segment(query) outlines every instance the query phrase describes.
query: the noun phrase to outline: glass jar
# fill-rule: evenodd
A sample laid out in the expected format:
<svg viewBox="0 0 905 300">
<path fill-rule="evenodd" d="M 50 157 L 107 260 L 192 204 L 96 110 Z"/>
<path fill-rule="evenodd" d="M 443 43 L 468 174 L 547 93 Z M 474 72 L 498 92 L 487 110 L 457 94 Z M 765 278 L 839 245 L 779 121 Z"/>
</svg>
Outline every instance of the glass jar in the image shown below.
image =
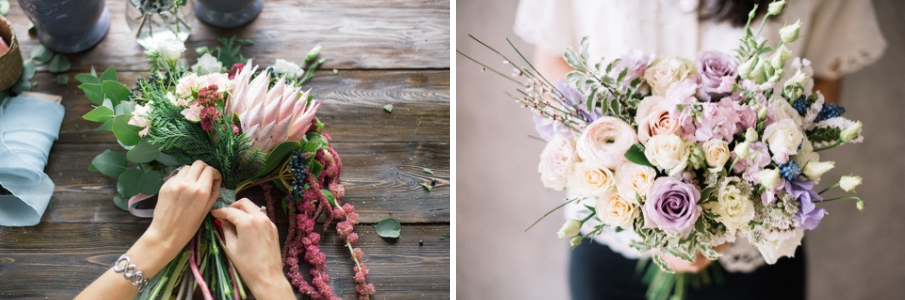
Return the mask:
<svg viewBox="0 0 905 300">
<path fill-rule="evenodd" d="M 128 26 L 140 45 L 146 49 L 150 50 L 154 49 L 156 42 L 160 40 L 175 39 L 185 43 L 191 32 L 191 27 L 195 17 L 192 10 L 193 1 L 183 0 L 128 0 L 126 7 L 126 19 Z"/>
</svg>

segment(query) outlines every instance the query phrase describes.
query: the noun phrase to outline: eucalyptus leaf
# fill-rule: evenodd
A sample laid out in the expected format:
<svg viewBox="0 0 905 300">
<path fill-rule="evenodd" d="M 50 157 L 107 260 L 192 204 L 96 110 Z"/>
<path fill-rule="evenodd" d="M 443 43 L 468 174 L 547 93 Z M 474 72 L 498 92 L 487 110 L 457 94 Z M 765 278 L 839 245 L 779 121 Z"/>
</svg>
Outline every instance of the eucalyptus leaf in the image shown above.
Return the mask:
<svg viewBox="0 0 905 300">
<path fill-rule="evenodd" d="M 31 80 L 34 76 L 36 72 L 36 66 L 33 61 L 29 60 L 24 62 L 23 67 L 23 72 L 20 78 L 23 79 L 27 80 Z"/>
<path fill-rule="evenodd" d="M 378 235 L 383 238 L 399 238 L 401 231 L 401 225 L 399 221 L 393 218 L 388 218 L 381 221 L 374 225 L 374 227 Z"/>
<path fill-rule="evenodd" d="M 97 128 L 96 127 L 95 131 L 104 131 L 104 130 L 108 131 L 112 131 L 112 128 L 114 119 L 112 118 L 110 118 L 102 124 Z"/>
<path fill-rule="evenodd" d="M 640 144 L 634 144 L 627 150 L 624 156 L 630 161 L 636 164 L 650 167 L 654 167 L 648 160 L 645 155 L 643 146 Z"/>
<path fill-rule="evenodd" d="M 124 85 L 116 81 L 108 80 L 104 80 L 102 84 L 103 97 L 110 99 L 113 103 L 115 105 L 122 101 L 128 100 L 130 94 L 130 90 Z"/>
<path fill-rule="evenodd" d="M 83 116 L 83 119 L 94 122 L 103 123 L 110 119 L 114 118 L 113 110 L 103 106 L 99 106 L 94 109 L 88 113 Z"/>
<path fill-rule="evenodd" d="M 101 83 L 83 83 L 77 87 L 82 90 L 85 94 L 88 99 L 95 104 L 100 105 L 104 102 L 103 89 Z"/>
<path fill-rule="evenodd" d="M 255 174 L 256 177 L 262 177 L 270 174 L 280 166 L 285 160 L 287 156 L 297 149 L 299 149 L 300 143 L 293 141 L 288 141 L 280 144 L 271 151 L 266 157 L 262 166 Z"/>
<path fill-rule="evenodd" d="M 111 151 L 107 149 L 92 160 L 92 166 L 106 176 L 117 177 L 127 169 L 127 161 L 125 155 L 120 153 Z"/>
<path fill-rule="evenodd" d="M 220 187 L 220 196 L 217 200 L 213 206 L 213 208 L 222 208 L 227 207 L 233 204 L 236 200 L 236 194 L 234 190 L 224 188 Z"/>
<path fill-rule="evenodd" d="M 383 107 L 383 108 L 387 113 L 391 113 L 393 109 L 393 105 L 392 104 L 388 104 Z"/>
<path fill-rule="evenodd" d="M 81 83 L 98 84 L 100 84 L 102 81 L 98 78 L 89 74 L 79 74 L 74 76 L 75 79 Z"/>
<path fill-rule="evenodd" d="M 69 70 L 71 66 L 71 63 L 65 55 L 60 53 L 53 54 L 51 61 L 50 59 L 49 70 L 50 72 L 55 73 L 65 72 Z"/>
<path fill-rule="evenodd" d="M 136 168 L 128 168 L 118 176 L 117 188 L 117 192 L 125 198 L 129 198 L 136 195 L 140 192 L 139 180 L 142 175 L 142 171 Z"/>
<path fill-rule="evenodd" d="M 131 118 L 131 114 L 123 114 L 115 117 L 112 125 L 112 129 L 117 140 L 121 143 L 127 146 L 133 146 L 137 144 L 141 139 L 137 133 L 142 130 L 142 128 L 128 124 L 129 119 Z"/>
<path fill-rule="evenodd" d="M 145 163 L 150 162 L 155 160 L 161 152 L 160 151 L 159 146 L 154 145 L 150 142 L 150 138 L 143 138 L 133 148 L 128 151 L 126 156 L 128 160 L 133 162 L 140 163 Z"/>
<path fill-rule="evenodd" d="M 42 44 L 39 44 L 33 48 L 31 52 L 31 58 L 33 62 L 37 65 L 41 65 L 45 64 L 50 61 L 53 57 L 54 53 L 53 51 L 48 49 Z"/>
<path fill-rule="evenodd" d="M 125 198 L 118 194 L 116 195 L 115 195 L 113 200 L 116 207 L 122 210 L 127 211 L 129 210 L 128 203 L 129 198 Z"/>
<path fill-rule="evenodd" d="M 106 81 L 118 81 L 117 73 L 114 67 L 110 66 L 105 70 L 99 78 L 101 82 Z"/>
<path fill-rule="evenodd" d="M 69 80 L 69 76 L 66 74 L 58 74 L 56 78 L 56 83 L 59 85 L 63 86 L 67 85 Z"/>
<path fill-rule="evenodd" d="M 171 166 L 172 167 L 177 166 L 179 165 L 177 161 L 171 156 L 167 154 L 163 153 L 159 153 L 159 154 L 156 158 L 157 161 L 167 166 Z"/>
<path fill-rule="evenodd" d="M 142 173 L 139 179 L 139 189 L 140 193 L 147 195 L 153 195 L 158 193 L 163 183 L 163 178 L 160 172 L 156 171 L 149 171 Z"/>
</svg>

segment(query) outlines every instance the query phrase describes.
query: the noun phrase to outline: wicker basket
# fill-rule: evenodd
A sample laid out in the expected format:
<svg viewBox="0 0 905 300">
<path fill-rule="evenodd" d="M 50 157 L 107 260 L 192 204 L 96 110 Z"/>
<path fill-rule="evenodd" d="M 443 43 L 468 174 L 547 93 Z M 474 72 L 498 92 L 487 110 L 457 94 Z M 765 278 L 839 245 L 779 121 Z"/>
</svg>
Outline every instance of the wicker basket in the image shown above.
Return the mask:
<svg viewBox="0 0 905 300">
<path fill-rule="evenodd" d="M 20 49 L 11 24 L 2 16 L 0 16 L 0 37 L 9 45 L 9 49 L 0 56 L 0 90 L 6 90 L 15 84 L 19 79 L 23 70 L 23 61 Z"/>
</svg>

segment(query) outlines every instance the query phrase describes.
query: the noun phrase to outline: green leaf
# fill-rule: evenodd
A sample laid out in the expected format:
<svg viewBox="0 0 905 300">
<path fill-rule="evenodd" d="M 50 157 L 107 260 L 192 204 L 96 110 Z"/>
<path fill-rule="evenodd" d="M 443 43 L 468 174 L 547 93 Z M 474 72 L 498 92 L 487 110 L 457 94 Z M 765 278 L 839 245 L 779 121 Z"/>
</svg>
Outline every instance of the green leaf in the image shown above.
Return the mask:
<svg viewBox="0 0 905 300">
<path fill-rule="evenodd" d="M 104 98 L 102 85 L 99 83 L 83 83 L 78 86 L 79 89 L 83 90 L 87 98 L 93 103 L 97 105 L 102 105 Z"/>
<path fill-rule="evenodd" d="M 640 144 L 634 144 L 627 150 L 624 156 L 630 161 L 636 164 L 650 167 L 654 167 L 648 160 L 645 155 L 643 146 Z"/>
<path fill-rule="evenodd" d="M 140 163 L 147 163 L 155 160 L 161 152 L 160 151 L 159 146 L 154 145 L 150 142 L 150 138 L 142 138 L 133 148 L 128 151 L 126 156 L 128 160 L 133 162 Z"/>
<path fill-rule="evenodd" d="M 563 57 L 568 64 L 572 67 L 577 70 L 585 70 L 584 65 L 581 60 L 578 54 L 576 54 L 574 50 L 570 47 L 564 52 Z"/>
<path fill-rule="evenodd" d="M 423 171 L 428 174 L 433 175 L 434 173 L 431 169 L 427 168 L 423 168 Z"/>
<path fill-rule="evenodd" d="M 21 77 L 20 78 L 27 80 L 31 80 L 34 76 L 36 72 L 36 65 L 31 60 L 25 62 L 23 65 L 23 72 Z"/>
<path fill-rule="evenodd" d="M 401 225 L 399 221 L 393 218 L 387 218 L 374 225 L 374 227 L 378 235 L 379 236 L 385 238 L 399 238 L 401 230 Z"/>
<path fill-rule="evenodd" d="M 65 86 L 67 85 L 69 80 L 69 76 L 66 74 L 58 74 L 56 78 L 56 82 L 58 85 Z"/>
<path fill-rule="evenodd" d="M 50 72 L 55 73 L 65 72 L 69 70 L 71 66 L 71 64 L 67 57 L 63 54 L 58 53 L 53 55 L 53 58 L 50 60 L 49 69 Z"/>
<path fill-rule="evenodd" d="M 116 138 L 120 142 L 124 145 L 129 146 L 133 146 L 137 144 L 141 139 L 137 133 L 142 130 L 142 128 L 135 126 L 127 124 L 130 118 L 131 118 L 131 114 L 123 114 L 115 117 L 112 125 L 112 129 Z"/>
<path fill-rule="evenodd" d="M 302 148 L 301 148 L 303 153 L 310 153 L 315 152 L 319 149 L 326 149 L 329 147 L 329 143 L 326 138 L 322 135 L 318 133 L 309 133 L 305 136 L 308 140 Z"/>
<path fill-rule="evenodd" d="M 169 166 L 174 167 L 179 165 L 177 161 L 173 157 L 169 155 L 164 153 L 160 153 L 156 158 L 157 161 L 167 166 Z"/>
<path fill-rule="evenodd" d="M 109 80 L 110 81 L 118 81 L 117 73 L 114 67 L 115 66 L 110 66 L 103 72 L 99 79 L 98 83 Z"/>
<path fill-rule="evenodd" d="M 98 78 L 89 74 L 79 74 L 74 76 L 75 79 L 81 83 L 96 84 L 100 84 L 102 81 Z"/>
<path fill-rule="evenodd" d="M 432 191 L 432 186 L 426 183 L 421 183 L 420 185 L 424 188 L 429 191 Z"/>
<path fill-rule="evenodd" d="M 383 107 L 383 108 L 387 113 L 391 113 L 393 109 L 393 105 L 392 104 L 388 104 Z"/>
<path fill-rule="evenodd" d="M 266 157 L 262 166 L 255 174 L 256 177 L 263 177 L 270 174 L 286 161 L 286 157 L 291 154 L 294 150 L 299 149 L 300 143 L 295 141 L 290 141 L 282 143 L 273 149 Z"/>
<path fill-rule="evenodd" d="M 227 207 L 233 204 L 236 200 L 236 194 L 234 190 L 224 188 L 220 188 L 220 196 L 213 206 L 213 208 L 222 208 Z"/>
<path fill-rule="evenodd" d="M 108 80 L 104 80 L 102 84 L 103 97 L 111 100 L 114 106 L 119 104 L 122 101 L 128 100 L 130 94 L 130 90 L 124 85 L 116 81 Z"/>
<path fill-rule="evenodd" d="M 48 49 L 42 44 L 38 44 L 31 52 L 31 58 L 33 62 L 37 65 L 41 65 L 45 64 L 51 60 L 54 54 L 54 52 Z"/>
<path fill-rule="evenodd" d="M 98 106 L 88 113 L 83 116 L 83 119 L 94 122 L 101 123 L 105 122 L 110 119 L 114 118 L 113 110 L 104 106 Z"/>
<path fill-rule="evenodd" d="M 330 205 L 330 207 L 338 207 L 337 202 L 336 204 L 335 196 L 330 191 L 326 189 L 322 189 L 321 192 L 325 197 Z"/>
<path fill-rule="evenodd" d="M 112 131 L 112 128 L 114 119 L 112 118 L 106 121 L 97 128 L 96 127 L 95 131 L 104 131 L 104 130 L 108 131 Z"/>
<path fill-rule="evenodd" d="M 89 165 L 88 171 L 89 170 L 91 172 L 99 172 L 99 170 L 93 165 Z"/>
<path fill-rule="evenodd" d="M 117 188 L 117 192 L 125 198 L 129 198 L 136 195 L 140 192 L 139 180 L 142 175 L 142 171 L 137 168 L 128 168 L 118 176 Z"/>
<path fill-rule="evenodd" d="M 163 178 L 160 172 L 156 171 L 149 171 L 142 173 L 139 179 L 139 189 L 140 193 L 147 195 L 153 195 L 158 193 L 163 183 Z"/>
<path fill-rule="evenodd" d="M 315 176 L 315 178 L 319 177 L 324 168 L 323 164 L 315 160 L 312 160 L 308 165 L 309 171 L 312 176 Z"/>
<path fill-rule="evenodd" d="M 117 152 L 113 152 L 107 149 L 92 160 L 92 166 L 106 176 L 117 177 L 127 169 L 127 161 L 125 155 Z"/>
<path fill-rule="evenodd" d="M 93 65 L 92 64 L 90 71 L 90 75 L 96 78 L 97 78 L 97 74 L 95 69 Z M 100 82 L 101 81 L 97 82 L 100 83 Z"/>
<path fill-rule="evenodd" d="M 120 209 L 125 211 L 129 211 L 128 202 L 128 198 L 125 198 L 120 195 L 116 194 L 118 195 L 115 195 L 113 200 L 115 205 Z"/>
</svg>

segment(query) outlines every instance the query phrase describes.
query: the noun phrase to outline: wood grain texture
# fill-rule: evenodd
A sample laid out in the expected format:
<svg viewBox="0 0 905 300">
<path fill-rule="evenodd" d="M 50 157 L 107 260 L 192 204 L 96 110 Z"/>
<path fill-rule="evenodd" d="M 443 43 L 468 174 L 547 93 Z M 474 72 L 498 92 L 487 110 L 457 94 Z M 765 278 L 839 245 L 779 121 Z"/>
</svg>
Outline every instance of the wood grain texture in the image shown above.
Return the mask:
<svg viewBox="0 0 905 300">
<path fill-rule="evenodd" d="M 196 19 L 186 47 L 190 49 L 203 46 L 218 46 L 217 38 L 233 36 L 253 39 L 256 43 L 248 48 L 259 61 L 269 65 L 279 58 L 295 61 L 302 61 L 308 50 L 318 44 L 323 46 L 323 55 L 329 59 L 324 63 L 324 68 L 363 69 L 449 68 L 450 54 L 449 24 L 450 18 L 449 1 L 437 0 L 400 1 L 396 0 L 359 1 L 352 0 L 333 1 L 266 1 L 261 14 L 250 24 L 236 29 L 221 29 L 208 26 Z M 143 49 L 138 45 L 125 20 L 125 1 L 106 1 L 111 17 L 111 24 L 107 36 L 94 48 L 86 52 L 69 56 L 73 70 L 86 71 L 93 65 L 115 65 L 122 70 L 148 70 Z M 11 7 L 7 17 L 14 27 L 23 52 L 27 56 L 39 40 L 27 34 L 28 20 L 16 1 L 10 1 Z M 197 56 L 193 51 L 186 51 L 187 59 L 194 62 Z"/>
<path fill-rule="evenodd" d="M 23 299 L 70 299 L 106 270 L 147 228 L 147 224 L 71 223 L 62 224 L 44 223 L 36 227 L 18 228 L 0 227 L 0 298 Z M 450 256 L 450 239 L 443 236 L 450 230 L 449 225 L 404 225 L 400 238 L 394 241 L 379 238 L 370 226 L 358 226 L 354 229 L 361 235 L 358 246 L 366 253 L 364 261 L 370 269 L 369 282 L 375 285 L 378 293 L 371 299 L 445 299 L 449 296 Z M 327 269 L 335 292 L 346 299 L 355 299 L 354 283 L 351 279 L 353 263 L 349 258 L 348 251 L 334 233 L 329 233 L 321 243 L 321 248 L 327 257 Z M 281 232 L 281 238 L 285 238 L 285 232 Z M 419 240 L 423 240 L 423 246 L 419 246 Z"/>
<path fill-rule="evenodd" d="M 391 216 L 405 223 L 450 223 L 449 143 L 335 143 L 334 147 L 341 155 L 344 165 L 341 181 L 346 187 L 346 195 L 342 200 L 355 205 L 363 223 L 374 223 Z M 52 150 L 46 172 L 57 185 L 48 210 L 41 221 L 54 223 L 81 222 L 129 223 L 148 222 L 135 217 L 115 207 L 112 200 L 116 190 L 116 180 L 98 173 L 89 172 L 87 168 L 93 157 L 107 149 L 124 152 L 118 144 L 56 144 Z M 431 179 L 437 179 L 437 184 L 432 191 L 427 191 L 421 184 L 430 184 Z M 422 168 L 430 168 L 435 174 L 426 174 Z"/>
</svg>

